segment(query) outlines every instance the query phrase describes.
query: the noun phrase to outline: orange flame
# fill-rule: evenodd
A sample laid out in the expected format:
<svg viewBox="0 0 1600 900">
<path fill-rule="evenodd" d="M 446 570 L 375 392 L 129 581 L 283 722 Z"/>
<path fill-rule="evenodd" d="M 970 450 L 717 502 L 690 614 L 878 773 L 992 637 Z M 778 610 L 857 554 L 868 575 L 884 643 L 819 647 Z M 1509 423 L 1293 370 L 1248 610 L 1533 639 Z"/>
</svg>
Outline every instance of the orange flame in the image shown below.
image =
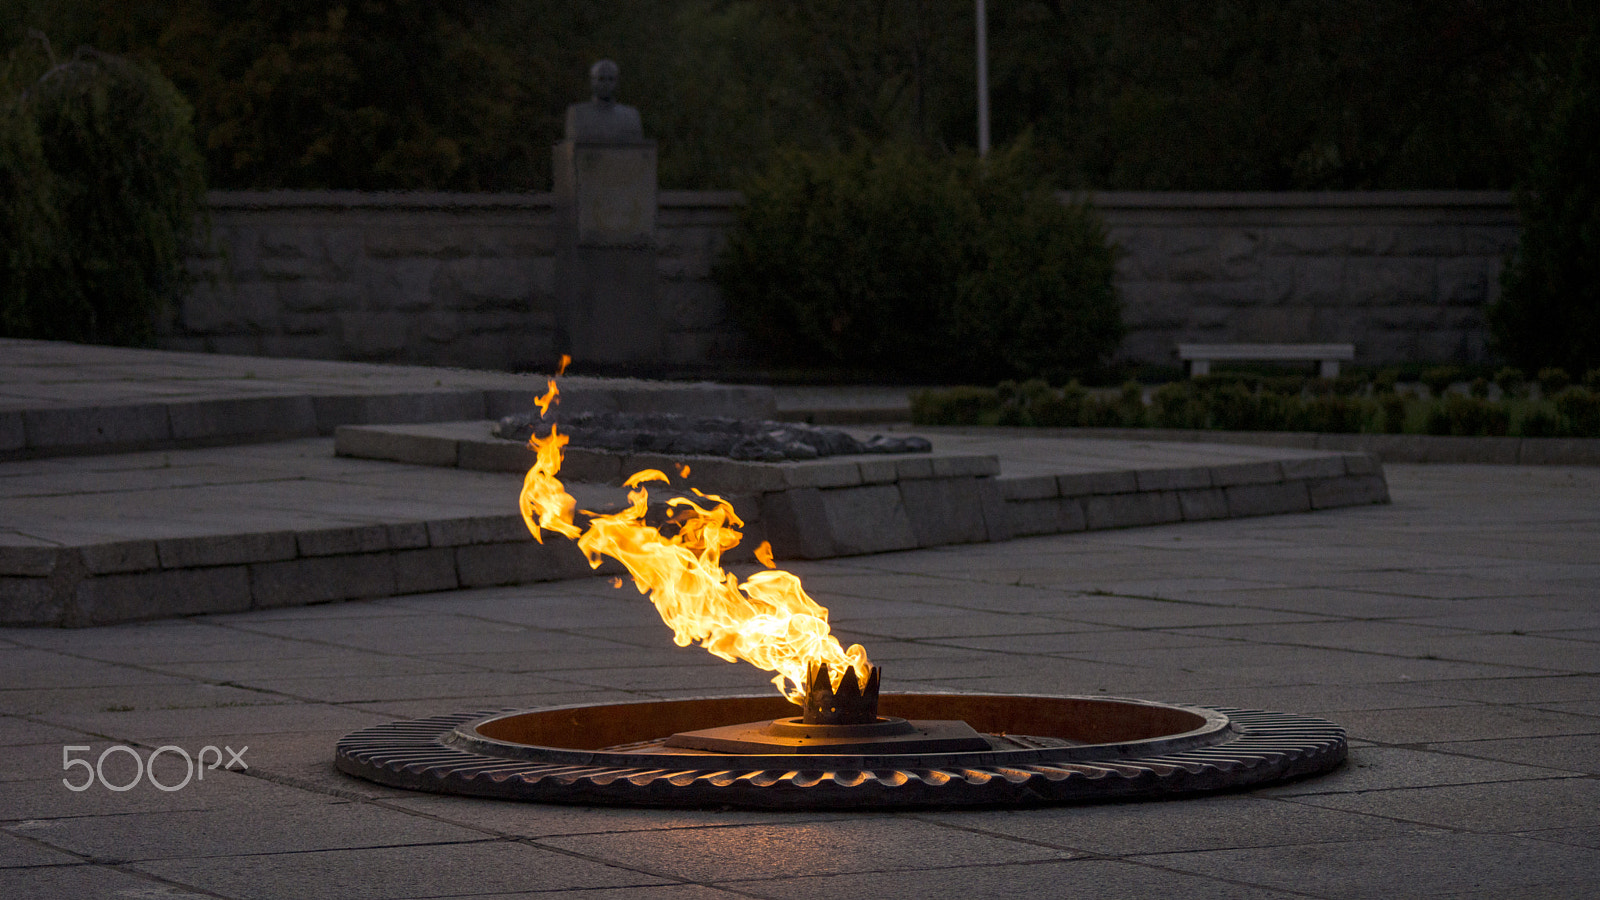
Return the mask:
<svg viewBox="0 0 1600 900">
<path fill-rule="evenodd" d="M 627 478 L 629 507 L 615 514 L 591 516 L 587 529 L 574 524 L 575 501 L 557 478 L 567 438 L 553 424 L 548 438 L 529 438 L 537 458 L 526 476 L 519 504 L 525 523 L 537 541 L 547 530 L 575 540 L 593 568 L 608 557 L 623 563 L 640 592 L 649 596 L 680 647 L 696 642 L 716 656 L 731 661 L 744 661 L 776 674 L 771 681 L 792 702 L 803 705 L 808 664 L 828 663 L 836 689 L 848 667 L 864 682 L 871 666 L 860 644 L 845 650 L 830 633 L 827 610 L 807 595 L 795 574 L 775 569 L 756 572 L 743 582 L 721 568 L 721 556 L 740 542 L 743 522 L 723 498 L 693 490 L 703 503 L 682 496 L 667 500 L 675 533 L 668 535 L 643 521 L 650 503 L 646 483 L 669 481 L 665 473 L 649 468 Z M 756 555 L 766 566 L 772 566 L 770 543 L 763 542 Z M 552 403 L 558 393 L 552 380 L 548 396 Z"/>
<path fill-rule="evenodd" d="M 535 403 L 541 411 L 541 418 L 548 415 L 548 408 L 559 400 L 559 393 L 554 377 L 547 382 L 548 389 L 545 394 L 535 399 Z M 556 374 L 557 378 L 564 373 L 571 360 L 570 355 L 563 354 Z"/>
</svg>

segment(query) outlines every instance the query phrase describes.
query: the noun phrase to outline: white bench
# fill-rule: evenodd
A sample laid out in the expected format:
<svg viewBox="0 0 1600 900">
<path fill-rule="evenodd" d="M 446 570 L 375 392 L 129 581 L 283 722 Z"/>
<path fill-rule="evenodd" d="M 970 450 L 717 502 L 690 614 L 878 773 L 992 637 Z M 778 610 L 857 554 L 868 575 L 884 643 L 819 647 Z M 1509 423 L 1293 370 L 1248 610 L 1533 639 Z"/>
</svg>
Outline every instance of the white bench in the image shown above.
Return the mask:
<svg viewBox="0 0 1600 900">
<path fill-rule="evenodd" d="M 1315 361 L 1319 363 L 1319 376 L 1323 378 L 1337 378 L 1341 360 L 1348 361 L 1354 359 L 1354 346 L 1350 344 L 1178 344 L 1179 361 L 1188 362 L 1190 377 L 1208 375 L 1211 363 L 1217 361 Z"/>
</svg>

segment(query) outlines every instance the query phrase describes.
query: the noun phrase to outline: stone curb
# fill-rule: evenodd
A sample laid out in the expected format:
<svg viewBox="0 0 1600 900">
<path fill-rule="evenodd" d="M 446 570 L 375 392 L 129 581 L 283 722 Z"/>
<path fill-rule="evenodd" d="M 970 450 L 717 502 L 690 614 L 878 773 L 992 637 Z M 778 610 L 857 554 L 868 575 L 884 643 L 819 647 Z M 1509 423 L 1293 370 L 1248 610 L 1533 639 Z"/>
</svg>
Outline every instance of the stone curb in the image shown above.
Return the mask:
<svg viewBox="0 0 1600 900">
<path fill-rule="evenodd" d="M 539 390 L 442 388 L 438 390 L 371 393 L 284 394 L 95 406 L 66 406 L 0 410 L 0 461 L 68 455 L 87 455 L 254 443 L 333 434 L 339 427 L 354 424 L 411 424 L 497 418 L 534 409 Z M 564 406 L 581 411 L 646 411 L 735 416 L 770 416 L 773 411 L 771 392 L 764 388 L 697 384 L 648 383 L 611 387 L 577 386 L 563 393 Z"/>
<path fill-rule="evenodd" d="M 933 427 L 920 429 L 929 433 L 1015 434 L 1022 435 L 1165 442 L 1227 444 L 1368 453 L 1382 462 L 1529 465 L 1600 465 L 1600 438 L 1541 438 L 1414 435 L 1342 434 L 1304 432 L 1235 432 L 1211 430 L 1099 428 L 956 428 Z"/>
</svg>

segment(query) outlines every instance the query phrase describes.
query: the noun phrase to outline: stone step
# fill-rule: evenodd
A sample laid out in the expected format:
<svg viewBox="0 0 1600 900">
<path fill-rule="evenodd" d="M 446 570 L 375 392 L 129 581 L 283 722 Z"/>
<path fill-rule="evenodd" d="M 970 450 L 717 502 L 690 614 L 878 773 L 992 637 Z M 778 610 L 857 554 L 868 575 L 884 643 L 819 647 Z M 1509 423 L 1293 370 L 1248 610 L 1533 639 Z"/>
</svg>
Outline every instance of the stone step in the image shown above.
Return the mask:
<svg viewBox="0 0 1600 900">
<path fill-rule="evenodd" d="M 339 440 L 316 438 L 252 445 L 0 463 L 0 497 L 7 514 L 0 526 L 0 624 L 77 626 L 573 578 L 593 571 L 572 543 L 556 536 L 533 542 L 515 509 L 527 448 L 487 437 L 488 422 L 341 429 Z M 663 469 L 677 488 L 724 494 L 745 522 L 744 541 L 726 556 L 733 563 L 749 561 L 758 542 L 768 540 L 780 558 L 825 558 L 1074 531 L 1309 510 L 1387 500 L 1381 468 L 1366 455 L 1258 450 L 1190 447 L 1188 463 L 1132 445 L 1079 442 L 1071 452 L 977 452 L 994 445 L 935 435 L 935 454 L 838 458 L 778 465 L 689 458 L 690 476 L 679 476 L 678 460 L 574 452 L 570 474 L 586 473 L 568 486 L 582 509 L 605 510 L 621 503 L 624 491 L 611 482 L 637 467 Z M 411 462 L 353 458 L 364 442 Z M 492 441 L 524 455 L 478 448 Z M 476 458 L 493 472 L 454 464 Z"/>
<path fill-rule="evenodd" d="M 1235 451 L 1215 447 L 1188 454 L 1192 461 L 1176 464 L 1173 454 L 1133 442 L 1101 442 L 1097 455 L 1085 455 L 1081 442 L 1063 442 L 1066 451 L 1044 462 L 1022 458 L 1003 463 L 1004 445 L 991 452 L 960 452 L 959 436 L 936 437 L 934 454 L 835 457 L 803 462 L 763 463 L 704 457 L 669 458 L 650 454 L 621 454 L 568 446 L 562 469 L 585 481 L 614 483 L 645 467 L 672 471 L 687 462 L 695 484 L 704 490 L 748 500 L 781 554 L 809 558 L 877 552 L 1041 534 L 1295 512 L 1388 501 L 1387 485 L 1378 462 L 1371 455 L 1286 449 Z M 403 426 L 346 426 L 335 435 L 339 455 L 427 465 L 498 471 L 526 471 L 534 459 L 529 447 L 492 436 L 492 421 Z"/>
<path fill-rule="evenodd" d="M 0 338 L 0 460 L 241 444 L 332 434 L 341 424 L 412 423 L 498 417 L 531 411 L 548 384 L 542 375 L 305 360 L 287 360 L 90 346 Z M 769 417 L 776 411 L 772 391 L 765 387 L 570 376 L 562 382 L 564 407 L 576 411 L 672 412 L 710 416 Z"/>
</svg>

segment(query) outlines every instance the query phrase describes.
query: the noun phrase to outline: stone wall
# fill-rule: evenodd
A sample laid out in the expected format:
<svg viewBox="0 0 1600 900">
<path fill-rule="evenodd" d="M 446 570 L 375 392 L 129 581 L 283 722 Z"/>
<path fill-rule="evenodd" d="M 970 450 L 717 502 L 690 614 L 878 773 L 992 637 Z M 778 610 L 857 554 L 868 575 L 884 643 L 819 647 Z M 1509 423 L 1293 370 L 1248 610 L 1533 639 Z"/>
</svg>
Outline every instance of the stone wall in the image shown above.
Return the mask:
<svg viewBox="0 0 1600 900">
<path fill-rule="evenodd" d="M 1482 359 L 1484 352 L 1483 304 L 1497 294 L 1501 260 L 1517 236 L 1510 196 L 1491 192 L 1253 193 L 1107 193 L 1094 196 L 1114 240 L 1125 250 L 1117 268 L 1130 334 L 1121 351 L 1124 358 L 1153 363 L 1173 362 L 1178 341 L 1354 342 L 1359 363 Z M 516 370 L 548 366 L 554 354 L 552 195 L 322 192 L 212 192 L 213 251 L 192 260 L 201 282 L 164 328 L 164 348 L 243 354 L 446 365 Z M 710 267 L 740 198 L 729 191 L 662 192 L 657 222 L 658 284 L 670 329 L 664 368 L 713 367 L 740 353 L 740 338 L 709 278 Z"/>
<path fill-rule="evenodd" d="M 553 202 L 551 194 L 284 192 L 213 192 L 208 196 L 213 238 L 211 250 L 191 260 L 200 282 L 163 328 L 163 348 L 254 355 L 440 365 L 515 370 L 549 366 L 554 359 L 554 269 Z M 671 321 L 667 364 L 706 364 L 735 351 L 738 337 L 709 278 L 709 267 L 740 198 L 733 192 L 661 192 L 657 227 L 659 290 Z"/>
<path fill-rule="evenodd" d="M 1103 193 L 1094 197 L 1113 239 L 1125 250 L 1117 270 L 1129 332 L 1120 353 L 1143 362 L 1174 362 L 1177 342 L 1338 342 L 1355 344 L 1357 363 L 1483 360 L 1485 353 L 1484 305 L 1498 295 L 1501 264 L 1519 229 L 1509 193 L 1422 191 L 1311 193 Z"/>
</svg>

